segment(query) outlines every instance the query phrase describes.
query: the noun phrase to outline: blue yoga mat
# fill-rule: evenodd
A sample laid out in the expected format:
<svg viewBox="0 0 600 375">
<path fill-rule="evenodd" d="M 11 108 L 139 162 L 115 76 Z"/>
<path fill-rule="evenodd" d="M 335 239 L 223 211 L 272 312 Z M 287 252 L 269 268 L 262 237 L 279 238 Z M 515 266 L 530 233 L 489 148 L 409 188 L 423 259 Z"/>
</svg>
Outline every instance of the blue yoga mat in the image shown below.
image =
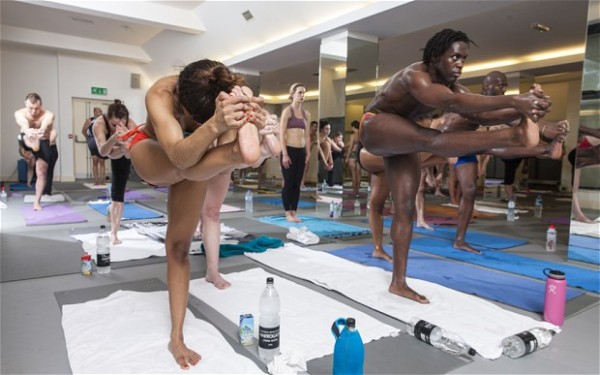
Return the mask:
<svg viewBox="0 0 600 375">
<path fill-rule="evenodd" d="M 596 237 L 585 236 L 573 234 L 570 234 L 569 239 L 569 245 L 577 247 L 590 249 L 600 251 L 600 238 Z"/>
<path fill-rule="evenodd" d="M 370 234 L 370 229 L 342 223 L 331 219 L 325 219 L 303 215 L 297 215 L 303 221 L 299 223 L 292 223 L 287 221 L 284 215 L 276 215 L 274 216 L 266 216 L 259 219 L 261 222 L 287 228 L 292 227 L 290 226 L 299 227 L 306 226 L 308 230 L 320 237 L 333 238 L 341 238 L 362 235 L 366 235 Z"/>
<path fill-rule="evenodd" d="M 571 260 L 575 260 L 595 264 L 600 264 L 600 251 L 582 247 L 572 246 L 574 245 L 569 245 L 568 250 L 568 258 Z"/>
<path fill-rule="evenodd" d="M 125 202 L 123 211 L 122 220 L 127 220 L 150 219 L 163 217 L 163 215 L 154 211 L 144 208 L 138 205 L 133 203 Z M 107 215 L 107 208 L 109 204 L 108 202 L 104 203 L 89 203 L 88 205 L 95 210 L 101 214 L 105 216 Z"/>
<path fill-rule="evenodd" d="M 35 190 L 35 184 L 31 184 L 33 185 L 29 187 L 26 183 L 22 183 L 20 182 L 18 183 L 11 183 L 10 186 L 10 190 L 13 191 L 31 191 Z"/>
<path fill-rule="evenodd" d="M 493 271 L 467 264 L 443 259 L 416 252 L 410 250 L 408 260 L 407 273 L 408 277 L 419 279 L 442 285 L 451 289 L 475 295 L 533 312 L 543 312 L 545 288 L 545 282 L 532 280 L 517 276 Z M 331 251 L 329 253 L 360 264 L 382 268 L 388 271 L 392 272 L 392 263 L 382 259 L 371 257 L 373 245 L 367 244 Z M 583 294 L 583 292 L 569 289 L 567 293 L 567 299 L 571 299 Z M 391 246 L 386 245 L 384 248 L 388 254 L 392 254 Z"/>
<path fill-rule="evenodd" d="M 283 203 L 281 198 L 277 197 L 256 197 L 255 201 L 271 205 L 283 207 Z M 298 208 L 308 209 L 311 208 L 315 208 L 316 204 L 313 202 L 301 200 L 298 203 Z"/>
<path fill-rule="evenodd" d="M 467 230 L 466 237 L 466 242 L 472 245 L 476 245 L 497 250 L 501 250 L 523 245 L 529 242 L 526 240 L 518 239 L 494 235 L 484 233 L 472 230 Z M 434 230 L 430 231 L 424 228 L 419 228 L 415 226 L 413 228 L 413 232 L 433 237 L 454 240 L 456 236 L 456 227 L 450 227 L 434 226 Z"/>
<path fill-rule="evenodd" d="M 452 241 L 438 238 L 426 237 L 411 240 L 410 248 L 421 251 L 489 268 L 539 279 L 545 280 L 546 276 L 542 273 L 545 268 L 557 269 L 565 272 L 568 285 L 572 287 L 577 287 L 597 293 L 600 293 L 600 272 L 597 271 L 569 265 L 545 261 L 504 252 L 494 251 L 480 247 L 474 246 L 483 251 L 483 254 L 475 254 L 452 248 Z"/>
</svg>

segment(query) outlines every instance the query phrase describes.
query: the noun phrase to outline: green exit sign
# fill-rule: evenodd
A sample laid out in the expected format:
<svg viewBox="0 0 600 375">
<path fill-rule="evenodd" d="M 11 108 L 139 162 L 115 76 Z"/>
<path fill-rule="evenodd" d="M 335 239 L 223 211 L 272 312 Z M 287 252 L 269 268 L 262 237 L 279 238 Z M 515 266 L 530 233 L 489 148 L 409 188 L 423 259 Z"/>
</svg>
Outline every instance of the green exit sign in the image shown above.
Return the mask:
<svg viewBox="0 0 600 375">
<path fill-rule="evenodd" d="M 97 87 L 91 87 L 91 94 L 96 95 L 102 95 L 106 96 L 107 94 L 107 88 Z"/>
</svg>

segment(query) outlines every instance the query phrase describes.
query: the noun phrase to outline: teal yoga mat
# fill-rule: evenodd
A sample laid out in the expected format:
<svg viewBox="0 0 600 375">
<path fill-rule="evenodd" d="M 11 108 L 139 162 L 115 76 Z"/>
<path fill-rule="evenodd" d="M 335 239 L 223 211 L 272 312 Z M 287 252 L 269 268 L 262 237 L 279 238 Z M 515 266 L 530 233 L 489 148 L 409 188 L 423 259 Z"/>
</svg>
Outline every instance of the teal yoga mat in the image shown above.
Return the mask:
<svg viewBox="0 0 600 375">
<path fill-rule="evenodd" d="M 484 252 L 480 255 L 452 248 L 452 241 L 444 239 L 429 237 L 423 237 L 411 240 L 410 249 L 421 251 L 489 268 L 538 279 L 545 280 L 546 276 L 542 273 L 545 268 L 557 269 L 565 272 L 568 285 L 572 287 L 578 287 L 596 293 L 600 293 L 600 272 L 570 265 L 540 260 L 509 253 L 490 250 L 479 246 L 474 246 Z"/>
<path fill-rule="evenodd" d="M 306 226 L 308 230 L 320 237 L 333 238 L 333 239 L 338 238 L 351 237 L 361 235 L 366 235 L 370 234 L 370 229 L 347 224 L 331 219 L 325 219 L 304 215 L 297 215 L 303 221 L 299 223 L 292 223 L 287 221 L 284 215 L 275 215 L 273 216 L 266 216 L 259 219 L 261 222 L 287 228 L 292 227 L 290 226 L 299 227 Z"/>
<path fill-rule="evenodd" d="M 163 217 L 164 215 L 148 209 L 142 207 L 134 203 L 125 202 L 123 211 L 122 220 L 129 220 L 150 219 Z M 101 214 L 105 216 L 107 215 L 107 208 L 110 203 L 106 202 L 104 203 L 89 203 L 88 205 L 95 210 Z"/>
<path fill-rule="evenodd" d="M 424 280 L 445 286 L 451 289 L 475 295 L 533 312 L 543 312 L 545 291 L 545 282 L 528 279 L 518 276 L 495 271 L 460 262 L 452 261 L 413 251 L 409 251 L 407 273 L 408 277 Z M 331 251 L 330 254 L 361 264 L 381 268 L 392 272 L 392 263 L 379 258 L 371 257 L 373 247 L 370 243 Z M 569 289 L 567 295 L 567 300 L 584 294 L 580 291 Z M 385 244 L 384 249 L 388 254 L 392 254 L 392 247 Z"/>
<path fill-rule="evenodd" d="M 529 242 L 526 240 L 506 237 L 488 234 L 472 230 L 467 230 L 466 237 L 466 242 L 472 245 L 476 245 L 497 250 L 501 250 L 523 245 Z M 424 228 L 413 226 L 413 232 L 432 237 L 454 240 L 456 235 L 456 227 L 451 227 L 437 226 L 437 224 L 432 232 Z M 390 221 L 389 220 L 391 226 L 391 219 Z"/>
<path fill-rule="evenodd" d="M 280 206 L 283 207 L 283 203 L 281 198 L 277 197 L 258 197 L 254 199 L 257 202 L 263 203 L 276 206 Z M 315 208 L 316 206 L 315 202 L 300 200 L 298 203 L 298 208 L 304 208 L 302 209 L 311 208 Z"/>
</svg>

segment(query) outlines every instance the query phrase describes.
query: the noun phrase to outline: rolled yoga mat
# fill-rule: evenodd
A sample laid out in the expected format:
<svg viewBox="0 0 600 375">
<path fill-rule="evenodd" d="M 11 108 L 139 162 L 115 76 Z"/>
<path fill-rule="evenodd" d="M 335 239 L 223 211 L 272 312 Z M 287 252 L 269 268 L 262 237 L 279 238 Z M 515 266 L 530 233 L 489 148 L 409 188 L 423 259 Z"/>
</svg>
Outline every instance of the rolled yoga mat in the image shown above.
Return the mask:
<svg viewBox="0 0 600 375">
<path fill-rule="evenodd" d="M 533 312 L 543 312 L 545 291 L 545 282 L 537 281 L 514 275 L 498 272 L 464 263 L 442 259 L 413 251 L 409 251 L 407 273 L 408 277 L 429 281 L 459 291 L 475 295 Z M 329 251 L 329 253 L 360 264 L 381 268 L 391 272 L 393 267 L 391 262 L 371 256 L 373 248 L 372 244 L 367 244 Z M 567 299 L 571 299 L 584 294 L 580 291 L 568 289 Z M 388 254 L 392 254 L 392 247 L 385 244 L 384 249 Z"/>
<path fill-rule="evenodd" d="M 60 204 L 42 204 L 42 210 L 38 211 L 34 210 L 32 205 L 22 205 L 21 210 L 27 226 L 64 224 L 85 222 L 88 220 L 72 208 L 69 204 L 62 203 Z"/>
</svg>

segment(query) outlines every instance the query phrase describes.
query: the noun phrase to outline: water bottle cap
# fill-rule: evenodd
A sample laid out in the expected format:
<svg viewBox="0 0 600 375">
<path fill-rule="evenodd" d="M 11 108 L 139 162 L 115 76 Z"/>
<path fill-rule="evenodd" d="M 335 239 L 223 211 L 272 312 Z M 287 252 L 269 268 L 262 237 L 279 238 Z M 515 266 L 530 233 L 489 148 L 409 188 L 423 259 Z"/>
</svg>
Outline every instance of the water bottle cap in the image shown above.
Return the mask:
<svg viewBox="0 0 600 375">
<path fill-rule="evenodd" d="M 102 230 L 106 229 L 106 226 L 104 225 L 102 225 L 101 224 L 100 229 L 104 229 Z"/>
<path fill-rule="evenodd" d="M 267 277 L 266 282 L 268 284 L 274 284 L 274 278 L 272 277 Z"/>
<path fill-rule="evenodd" d="M 545 275 L 551 278 L 561 280 L 565 279 L 566 277 L 565 273 L 559 270 L 553 270 L 549 268 L 545 268 L 543 271 L 544 275 Z"/>
<path fill-rule="evenodd" d="M 356 327 L 356 323 L 354 318 L 347 318 L 346 321 L 346 326 L 349 328 L 354 328 Z"/>
<path fill-rule="evenodd" d="M 91 254 L 89 254 L 86 252 L 82 255 L 81 260 L 83 261 L 87 261 L 91 260 Z"/>
<path fill-rule="evenodd" d="M 555 229 L 555 225 L 554 224 L 550 224 L 548 228 L 551 229 Z"/>
</svg>

